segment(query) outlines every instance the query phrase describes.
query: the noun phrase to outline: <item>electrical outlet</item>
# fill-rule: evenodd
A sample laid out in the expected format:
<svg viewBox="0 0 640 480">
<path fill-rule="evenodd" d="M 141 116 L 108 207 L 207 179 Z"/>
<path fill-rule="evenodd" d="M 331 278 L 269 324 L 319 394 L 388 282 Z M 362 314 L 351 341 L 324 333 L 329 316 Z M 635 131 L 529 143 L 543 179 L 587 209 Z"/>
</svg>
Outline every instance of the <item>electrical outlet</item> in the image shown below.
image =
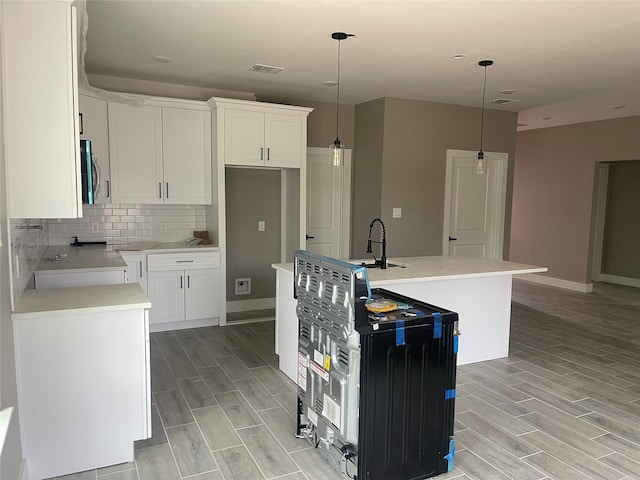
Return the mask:
<svg viewBox="0 0 640 480">
<path fill-rule="evenodd" d="M 259 221 L 258 224 L 258 231 L 265 231 L 265 221 Z"/>
<path fill-rule="evenodd" d="M 92 233 L 98 233 L 99 231 L 99 224 L 97 223 L 92 223 L 91 229 Z"/>
<path fill-rule="evenodd" d="M 402 216 L 402 208 L 396 207 L 394 207 L 392 211 L 392 218 L 401 218 Z"/>
</svg>

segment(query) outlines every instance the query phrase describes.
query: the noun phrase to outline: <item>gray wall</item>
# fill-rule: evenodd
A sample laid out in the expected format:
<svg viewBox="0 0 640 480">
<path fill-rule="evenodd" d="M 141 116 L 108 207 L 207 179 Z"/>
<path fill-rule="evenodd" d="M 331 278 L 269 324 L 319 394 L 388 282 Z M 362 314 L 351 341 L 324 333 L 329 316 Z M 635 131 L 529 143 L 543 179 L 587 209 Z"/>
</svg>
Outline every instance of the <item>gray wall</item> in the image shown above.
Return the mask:
<svg viewBox="0 0 640 480">
<path fill-rule="evenodd" d="M 447 149 L 479 150 L 480 108 L 392 98 L 386 98 L 356 106 L 356 129 L 353 184 L 352 257 L 357 258 L 365 256 L 368 225 L 374 217 L 381 217 L 387 227 L 387 256 L 438 255 L 442 254 L 442 240 Z M 484 150 L 509 153 L 508 193 L 505 218 L 506 230 L 505 246 L 509 244 L 510 197 L 515 146 L 517 113 L 487 110 L 485 116 Z M 394 219 L 391 212 L 394 207 L 402 207 L 402 218 Z"/>
<path fill-rule="evenodd" d="M 281 220 L 280 199 L 280 170 L 232 168 L 226 168 L 226 218 L 227 240 L 227 301 L 235 301 L 275 297 L 275 274 L 270 264 L 280 263 Z M 250 295 L 235 295 L 235 278 L 252 278 L 252 291 Z M 258 222 L 261 220 L 265 221 L 266 229 L 262 232 L 258 231 Z"/>
<path fill-rule="evenodd" d="M 613 162 L 609 163 L 609 179 L 608 184 L 605 229 L 603 239 L 602 266 L 601 273 L 630 278 L 640 279 L 640 160 L 635 161 Z"/>
<path fill-rule="evenodd" d="M 512 214 L 510 260 L 530 264 L 548 267 L 548 276 L 581 283 L 588 283 L 592 280 L 589 265 L 593 187 L 596 162 L 607 161 L 632 160 L 640 158 L 640 116 L 623 118 L 519 132 L 517 138 Z"/>
<path fill-rule="evenodd" d="M 382 186 L 384 131 L 385 99 L 379 99 L 358 105 L 355 110 L 355 115 L 358 120 L 355 127 L 355 145 L 352 172 L 352 197 L 351 240 L 350 259 L 370 258 L 366 250 L 368 234 L 368 226 L 372 219 L 380 216 L 382 201 Z"/>
</svg>

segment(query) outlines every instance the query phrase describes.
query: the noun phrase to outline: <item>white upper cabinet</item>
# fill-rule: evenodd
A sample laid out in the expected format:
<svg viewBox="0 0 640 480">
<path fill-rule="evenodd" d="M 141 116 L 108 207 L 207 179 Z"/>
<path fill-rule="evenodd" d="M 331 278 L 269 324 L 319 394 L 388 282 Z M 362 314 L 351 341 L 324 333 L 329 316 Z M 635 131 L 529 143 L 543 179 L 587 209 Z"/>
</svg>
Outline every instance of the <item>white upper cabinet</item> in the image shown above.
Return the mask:
<svg viewBox="0 0 640 480">
<path fill-rule="evenodd" d="M 106 100 L 83 94 L 79 94 L 80 128 L 79 126 L 80 139 L 91 141 L 92 153 L 92 157 L 97 173 L 97 183 L 98 187 L 94 194 L 95 198 L 94 202 L 98 204 L 111 203 L 110 159 L 109 154 L 108 119 Z"/>
<path fill-rule="evenodd" d="M 111 160 L 112 191 L 114 203 L 135 203 L 160 204 L 164 202 L 164 193 L 162 159 L 162 112 L 160 107 L 154 106 L 141 106 L 108 102 L 109 128 L 109 141 Z"/>
<path fill-rule="evenodd" d="M 163 157 L 165 192 L 165 203 L 178 204 L 211 204 L 211 134 L 210 113 L 208 109 L 203 110 L 169 107 L 162 107 L 163 138 Z"/>
<path fill-rule="evenodd" d="M 209 111 L 203 102 L 184 102 L 185 108 L 177 100 L 166 107 L 160 99 L 145 100 L 145 105 L 122 104 L 109 102 L 109 136 L 113 198 L 115 203 L 178 204 L 211 204 L 211 132 Z"/>
<path fill-rule="evenodd" d="M 2 3 L 3 13 L 2 29 L 3 43 L 3 100 L 5 112 L 5 135 L 9 215 L 13 218 L 74 218 L 82 216 L 79 139 L 78 132 L 77 61 L 75 8 L 69 3 L 53 1 L 28 2 L 6 1 Z"/>
<path fill-rule="evenodd" d="M 208 101 L 214 110 L 217 152 L 219 158 L 224 158 L 224 165 L 283 168 L 300 168 L 301 161 L 306 157 L 306 128 L 307 116 L 311 109 L 258 102 L 213 98 Z"/>
</svg>

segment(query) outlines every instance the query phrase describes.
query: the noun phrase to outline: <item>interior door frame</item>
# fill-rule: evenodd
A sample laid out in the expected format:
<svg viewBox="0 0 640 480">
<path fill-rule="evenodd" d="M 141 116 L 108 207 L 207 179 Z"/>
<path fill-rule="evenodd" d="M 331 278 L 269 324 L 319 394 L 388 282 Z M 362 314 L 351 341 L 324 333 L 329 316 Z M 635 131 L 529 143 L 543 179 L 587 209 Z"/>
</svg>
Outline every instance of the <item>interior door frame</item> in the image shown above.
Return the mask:
<svg viewBox="0 0 640 480">
<path fill-rule="evenodd" d="M 342 208 L 340 217 L 340 260 L 348 260 L 350 253 L 350 239 L 351 217 L 351 194 L 352 172 L 352 149 L 344 149 L 344 162 L 342 167 L 343 171 L 341 189 L 341 202 Z M 312 154 L 329 156 L 330 149 L 327 147 L 307 147 L 307 155 Z"/>
<path fill-rule="evenodd" d="M 485 152 L 485 158 L 500 162 L 500 169 L 497 175 L 499 189 L 497 205 L 494 205 L 493 214 L 496 220 L 493 224 L 492 235 L 496 240 L 495 245 L 490 246 L 488 258 L 503 259 L 504 251 L 504 239 L 507 183 L 508 163 L 508 153 L 502 152 Z M 442 256 L 448 256 L 451 213 L 451 199 L 453 176 L 453 161 L 455 156 L 476 157 L 477 151 L 472 151 L 447 149 L 446 154 L 446 166 L 445 187 L 444 210 L 442 246 Z M 496 167 L 488 163 L 488 168 L 494 168 Z"/>
</svg>

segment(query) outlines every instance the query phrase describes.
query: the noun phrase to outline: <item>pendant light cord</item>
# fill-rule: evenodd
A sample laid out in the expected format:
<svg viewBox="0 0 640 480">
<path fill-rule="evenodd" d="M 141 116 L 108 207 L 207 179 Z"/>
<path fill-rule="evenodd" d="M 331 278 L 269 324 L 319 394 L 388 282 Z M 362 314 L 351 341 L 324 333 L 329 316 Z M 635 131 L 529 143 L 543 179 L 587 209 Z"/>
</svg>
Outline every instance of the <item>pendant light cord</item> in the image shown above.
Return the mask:
<svg viewBox="0 0 640 480">
<path fill-rule="evenodd" d="M 338 40 L 338 44 L 337 67 L 337 86 L 336 109 L 336 142 L 339 143 L 339 111 L 340 89 L 340 64 L 341 40 Z"/>
<path fill-rule="evenodd" d="M 480 150 L 482 153 L 483 149 L 483 137 L 484 121 L 485 101 L 486 85 L 487 71 L 487 67 L 485 64 L 484 69 L 484 76 L 483 95 L 482 100 L 481 121 L 480 144 Z"/>
</svg>

